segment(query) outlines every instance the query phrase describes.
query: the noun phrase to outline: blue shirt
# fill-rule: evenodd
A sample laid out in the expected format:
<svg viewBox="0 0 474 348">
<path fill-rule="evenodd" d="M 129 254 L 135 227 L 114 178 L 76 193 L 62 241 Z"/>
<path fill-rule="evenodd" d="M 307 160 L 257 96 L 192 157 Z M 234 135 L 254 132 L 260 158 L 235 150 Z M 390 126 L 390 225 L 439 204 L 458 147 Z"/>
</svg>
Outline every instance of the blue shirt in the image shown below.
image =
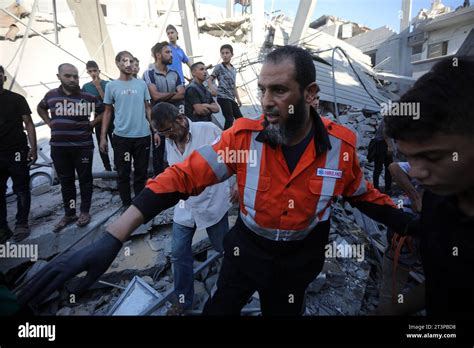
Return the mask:
<svg viewBox="0 0 474 348">
<path fill-rule="evenodd" d="M 129 81 L 115 80 L 107 84 L 105 91 L 104 104 L 114 105 L 115 116 L 114 123 L 114 134 L 123 137 L 136 138 L 150 136 L 150 127 L 146 117 L 145 102 L 151 99 L 147 86 L 143 80 L 137 79 L 133 79 Z"/>
<path fill-rule="evenodd" d="M 168 65 L 169 68 L 178 72 L 179 75 L 182 83 L 184 84 L 185 79 L 184 78 L 182 67 L 182 63 L 186 64 L 189 60 L 184 51 L 178 45 L 174 46 L 171 44 L 169 44 L 170 49 L 171 47 L 172 53 L 172 64 Z"/>
</svg>

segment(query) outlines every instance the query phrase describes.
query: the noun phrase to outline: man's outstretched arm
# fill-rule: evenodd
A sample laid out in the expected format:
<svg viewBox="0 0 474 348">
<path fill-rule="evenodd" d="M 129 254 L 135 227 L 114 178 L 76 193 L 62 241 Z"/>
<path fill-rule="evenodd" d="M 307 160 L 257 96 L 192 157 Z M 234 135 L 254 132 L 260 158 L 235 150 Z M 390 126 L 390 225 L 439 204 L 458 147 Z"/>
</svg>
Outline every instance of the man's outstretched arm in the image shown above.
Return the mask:
<svg viewBox="0 0 474 348">
<path fill-rule="evenodd" d="M 113 223 L 107 227 L 106 232 L 99 240 L 77 251 L 73 250 L 53 260 L 32 278 L 30 282 L 17 293 L 20 303 L 25 304 L 39 304 L 69 279 L 82 272 L 87 271 L 87 275 L 73 292 L 79 294 L 93 284 L 109 267 L 122 247 L 122 244 L 139 225 L 149 221 L 160 212 L 178 203 L 180 199 L 185 199 L 192 195 L 198 195 L 207 187 L 223 181 L 235 173 L 235 165 L 223 163 L 218 154 L 219 149 L 234 146 L 233 142 L 228 141 L 232 136 L 232 130 L 228 130 L 216 144 L 203 147 L 195 151 L 183 162 L 168 168 L 160 175 L 148 181 L 146 187 L 134 200 L 131 206 Z"/>
</svg>

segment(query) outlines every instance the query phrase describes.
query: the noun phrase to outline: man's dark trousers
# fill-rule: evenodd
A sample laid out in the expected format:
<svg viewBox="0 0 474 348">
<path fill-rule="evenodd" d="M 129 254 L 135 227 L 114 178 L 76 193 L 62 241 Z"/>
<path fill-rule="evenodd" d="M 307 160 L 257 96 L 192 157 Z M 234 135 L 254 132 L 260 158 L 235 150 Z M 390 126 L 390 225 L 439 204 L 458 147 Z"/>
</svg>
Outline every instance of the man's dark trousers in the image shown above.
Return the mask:
<svg viewBox="0 0 474 348">
<path fill-rule="evenodd" d="M 328 242 L 329 226 L 329 221 L 321 222 L 304 240 L 294 241 L 272 241 L 259 236 L 246 227 L 239 216 L 235 225 L 226 235 L 224 239 L 224 258 L 217 283 L 217 290 L 213 297 L 209 299 L 204 308 L 203 315 L 238 315 L 254 292 L 258 291 L 263 315 L 276 316 L 297 316 L 303 313 L 305 291 L 308 286 L 317 276 L 323 268 L 325 246 Z"/>
<path fill-rule="evenodd" d="M 80 209 L 81 213 L 89 213 L 90 209 L 93 189 L 93 185 L 92 166 L 94 149 L 85 147 L 71 147 L 51 146 L 51 157 L 60 182 L 65 212 L 65 216 L 72 216 L 76 214 L 76 207 L 77 205 L 76 198 L 75 176 L 77 172 L 79 183 L 81 202 Z"/>
<path fill-rule="evenodd" d="M 131 174 L 132 161 L 133 159 L 134 175 L 134 181 L 133 185 L 135 196 L 141 192 L 145 186 L 147 176 L 147 172 L 150 153 L 150 146 L 151 140 L 150 136 L 136 138 L 122 137 L 113 134 L 114 161 L 118 172 L 118 189 L 123 205 L 130 205 L 132 200 L 131 197 L 130 178 Z"/>
<path fill-rule="evenodd" d="M 31 202 L 30 185 L 30 178 L 29 169 L 27 162 L 28 149 L 16 151 L 12 151 L 4 153 L 0 153 L 0 228 L 7 228 L 7 216 L 6 193 L 8 178 L 11 178 L 13 183 L 13 190 L 17 197 L 17 204 L 16 225 L 27 225 Z"/>
</svg>

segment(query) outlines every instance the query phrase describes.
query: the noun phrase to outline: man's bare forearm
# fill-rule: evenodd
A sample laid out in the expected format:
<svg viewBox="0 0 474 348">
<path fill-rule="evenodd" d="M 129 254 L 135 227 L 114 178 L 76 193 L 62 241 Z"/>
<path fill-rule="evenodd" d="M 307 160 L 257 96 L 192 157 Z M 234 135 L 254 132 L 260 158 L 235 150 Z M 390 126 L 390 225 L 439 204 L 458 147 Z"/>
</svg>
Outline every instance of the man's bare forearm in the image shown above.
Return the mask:
<svg viewBox="0 0 474 348">
<path fill-rule="evenodd" d="M 30 147 L 32 151 L 37 151 L 37 143 L 36 132 L 34 124 L 31 122 L 32 123 L 27 123 L 25 127 L 27 132 L 27 135 Z"/>
<path fill-rule="evenodd" d="M 106 107 L 105 111 L 102 115 L 102 122 L 101 135 L 101 139 L 104 138 L 106 139 L 107 137 L 107 131 L 109 127 L 111 120 L 112 111 L 111 113 L 111 107 L 107 106 Z"/>
<path fill-rule="evenodd" d="M 209 78 L 207 81 L 208 85 L 208 87 L 210 91 L 213 95 L 216 95 L 217 93 L 217 91 L 214 87 L 213 82 L 213 78 Z"/>
<path fill-rule="evenodd" d="M 122 242 L 126 241 L 131 234 L 137 228 L 144 223 L 144 218 L 141 212 L 135 206 L 131 205 L 118 219 L 108 226 L 106 230 Z"/>
<path fill-rule="evenodd" d="M 50 119 L 48 111 L 44 109 L 39 106 L 37 108 L 37 112 L 38 114 L 48 126 L 49 126 L 51 122 L 51 117 Z"/>
<path fill-rule="evenodd" d="M 101 114 L 93 119 L 93 121 L 91 121 L 91 125 L 94 127 L 99 124 L 103 122 L 102 121 L 104 113 Z"/>
<path fill-rule="evenodd" d="M 216 103 L 210 103 L 212 104 L 208 104 L 208 110 L 209 108 L 210 112 L 215 113 L 219 112 L 220 108 L 219 110 L 219 105 Z"/>
<path fill-rule="evenodd" d="M 174 94 L 170 100 L 173 101 L 180 101 L 184 99 L 184 91 L 179 91 Z"/>
<path fill-rule="evenodd" d="M 389 166 L 389 171 L 392 175 L 392 179 L 398 184 L 405 193 L 411 197 L 416 197 L 418 193 L 417 192 L 415 188 L 411 183 L 410 178 L 400 167 L 397 163 L 394 163 Z"/>
</svg>

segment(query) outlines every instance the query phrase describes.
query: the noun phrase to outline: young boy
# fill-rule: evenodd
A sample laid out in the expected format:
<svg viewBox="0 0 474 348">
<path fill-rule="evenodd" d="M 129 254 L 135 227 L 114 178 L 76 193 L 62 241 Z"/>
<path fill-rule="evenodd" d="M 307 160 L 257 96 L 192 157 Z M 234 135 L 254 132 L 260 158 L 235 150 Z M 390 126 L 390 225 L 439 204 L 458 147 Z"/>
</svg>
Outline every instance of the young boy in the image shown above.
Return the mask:
<svg viewBox="0 0 474 348">
<path fill-rule="evenodd" d="M 184 51 L 177 43 L 178 39 L 179 39 L 177 29 L 171 24 L 167 26 L 166 31 L 169 41 L 169 46 L 171 49 L 173 58 L 171 64 L 168 65 L 169 68 L 178 72 L 180 78 L 183 85 L 185 84 L 185 77 L 182 68 L 182 64 L 186 64 L 191 69 L 191 64 L 189 61 L 189 59 Z M 187 78 L 186 78 L 189 82 L 192 80 Z"/>
<path fill-rule="evenodd" d="M 222 64 L 217 64 L 208 80 L 208 85 L 213 95 L 217 95 L 217 101 L 220 106 L 225 119 L 224 130 L 231 127 L 235 119 L 243 117 L 239 108 L 242 104 L 236 88 L 236 70 L 231 63 L 231 60 L 233 56 L 233 46 L 226 44 L 220 47 L 220 53 L 222 60 Z M 212 83 L 214 79 L 218 79 L 218 87 L 216 91 Z"/>
</svg>

